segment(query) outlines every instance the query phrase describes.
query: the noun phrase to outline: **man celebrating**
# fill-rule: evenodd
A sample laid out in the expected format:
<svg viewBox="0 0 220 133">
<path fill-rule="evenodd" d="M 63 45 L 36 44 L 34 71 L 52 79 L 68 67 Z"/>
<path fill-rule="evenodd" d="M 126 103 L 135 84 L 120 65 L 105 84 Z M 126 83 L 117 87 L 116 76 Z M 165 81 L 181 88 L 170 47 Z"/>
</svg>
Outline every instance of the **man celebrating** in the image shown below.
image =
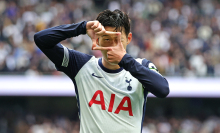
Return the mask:
<svg viewBox="0 0 220 133">
<path fill-rule="evenodd" d="M 164 98 L 169 94 L 169 88 L 167 80 L 160 74 L 153 63 L 145 59 L 135 59 L 125 52 L 126 46 L 131 42 L 132 34 L 130 31 L 130 22 L 127 14 L 119 10 L 112 11 L 106 10 L 98 14 L 96 21 L 85 21 L 75 24 L 62 25 L 41 31 L 35 34 L 34 39 L 36 44 L 55 65 L 58 70 L 63 72 L 70 77 L 74 84 L 78 103 L 80 123 L 80 133 L 136 133 L 141 132 L 145 109 L 146 99 L 149 92 L 153 94 L 157 97 Z M 66 47 L 60 44 L 61 41 L 71 37 L 74 37 L 86 33 L 92 40 L 92 50 L 101 50 L 103 57 L 99 58 L 66 48 Z"/>
</svg>

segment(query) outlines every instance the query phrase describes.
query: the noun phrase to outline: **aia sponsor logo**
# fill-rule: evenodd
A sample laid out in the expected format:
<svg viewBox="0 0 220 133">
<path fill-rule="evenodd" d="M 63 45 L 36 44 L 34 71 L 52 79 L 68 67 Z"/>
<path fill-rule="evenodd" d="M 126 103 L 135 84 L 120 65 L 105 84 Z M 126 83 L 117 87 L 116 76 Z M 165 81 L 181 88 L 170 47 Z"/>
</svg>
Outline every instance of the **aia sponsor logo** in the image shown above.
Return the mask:
<svg viewBox="0 0 220 133">
<path fill-rule="evenodd" d="M 129 115 L 129 116 L 133 116 L 132 108 L 131 103 L 131 101 L 129 97 L 127 96 L 123 97 L 123 98 L 118 106 L 114 112 L 115 114 L 119 114 L 120 111 L 128 111 Z M 103 92 L 101 90 L 97 90 L 94 94 L 92 98 L 89 103 L 89 107 L 90 107 L 94 104 L 100 105 L 102 110 L 106 110 L 104 98 Z M 108 112 L 112 112 L 113 110 L 114 103 L 115 99 L 115 94 L 111 94 L 110 103 L 109 102 Z M 124 106 L 125 102 L 127 102 L 127 107 Z M 100 99 L 101 100 L 96 100 L 97 98 L 98 96 Z"/>
</svg>

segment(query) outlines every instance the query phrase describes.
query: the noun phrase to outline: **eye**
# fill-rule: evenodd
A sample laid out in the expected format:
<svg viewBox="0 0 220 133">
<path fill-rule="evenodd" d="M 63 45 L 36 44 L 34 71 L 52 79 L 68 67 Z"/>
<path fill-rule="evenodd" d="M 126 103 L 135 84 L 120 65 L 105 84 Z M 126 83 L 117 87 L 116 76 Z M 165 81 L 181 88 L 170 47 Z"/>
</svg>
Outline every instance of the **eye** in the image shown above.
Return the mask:
<svg viewBox="0 0 220 133">
<path fill-rule="evenodd" d="M 105 39 L 105 41 L 111 41 L 109 39 Z"/>
</svg>

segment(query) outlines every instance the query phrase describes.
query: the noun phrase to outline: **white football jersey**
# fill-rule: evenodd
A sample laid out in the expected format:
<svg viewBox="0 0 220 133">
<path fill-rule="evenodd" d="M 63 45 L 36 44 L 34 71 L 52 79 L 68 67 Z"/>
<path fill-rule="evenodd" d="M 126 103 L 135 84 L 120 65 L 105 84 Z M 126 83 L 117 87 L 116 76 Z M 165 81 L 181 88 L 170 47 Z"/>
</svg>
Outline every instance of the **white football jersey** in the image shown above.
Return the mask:
<svg viewBox="0 0 220 133">
<path fill-rule="evenodd" d="M 80 133 L 140 133 L 141 131 L 143 113 L 143 109 L 145 98 L 144 96 L 142 84 L 127 71 L 123 69 L 117 73 L 108 73 L 102 70 L 98 63 L 99 58 L 92 57 L 80 70 L 75 77 L 76 85 L 78 92 L 77 96 L 79 104 L 80 112 Z M 141 58 L 136 60 L 140 63 L 142 62 Z"/>
</svg>

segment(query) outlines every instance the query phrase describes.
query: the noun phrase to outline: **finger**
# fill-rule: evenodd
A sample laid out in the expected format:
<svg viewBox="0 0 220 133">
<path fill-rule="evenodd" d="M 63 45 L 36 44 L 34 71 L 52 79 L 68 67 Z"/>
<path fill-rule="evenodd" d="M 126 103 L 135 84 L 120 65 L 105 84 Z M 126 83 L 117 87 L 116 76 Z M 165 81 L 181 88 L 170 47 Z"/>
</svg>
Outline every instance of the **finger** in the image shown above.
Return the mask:
<svg viewBox="0 0 220 133">
<path fill-rule="evenodd" d="M 86 27 L 86 28 L 90 28 L 95 24 L 97 20 L 93 21 L 88 21 Z"/>
<path fill-rule="evenodd" d="M 104 27 L 102 25 L 102 30 L 96 33 L 96 35 L 101 35 L 106 33 L 106 31 Z"/>
<path fill-rule="evenodd" d="M 108 55 L 107 58 L 107 60 L 114 60 L 114 58 L 110 55 Z"/>
<path fill-rule="evenodd" d="M 111 55 L 107 54 L 107 58 L 108 60 L 112 60 L 113 58 Z"/>
<path fill-rule="evenodd" d="M 113 49 L 110 47 L 94 47 L 93 50 L 107 50 L 108 51 Z"/>
<path fill-rule="evenodd" d="M 96 33 L 96 35 L 101 35 L 105 34 L 106 31 L 104 30 L 101 31 Z"/>
<path fill-rule="evenodd" d="M 104 34 L 108 35 L 116 35 L 120 33 L 121 32 L 116 32 L 106 31 L 107 32 Z"/>
<path fill-rule="evenodd" d="M 99 23 L 98 27 L 93 30 L 96 32 L 98 32 L 102 30 L 102 25 Z"/>
<path fill-rule="evenodd" d="M 121 39 L 121 35 L 120 31 L 117 35 L 117 41 L 118 45 L 121 45 L 122 46 Z"/>
<path fill-rule="evenodd" d="M 90 28 L 94 29 L 98 27 L 99 26 L 99 22 L 97 22 L 99 21 L 95 22 L 93 26 Z"/>
<path fill-rule="evenodd" d="M 110 56 L 112 55 L 110 50 L 109 52 L 108 50 L 107 55 Z"/>
<path fill-rule="evenodd" d="M 92 50 L 93 50 L 95 46 L 96 48 L 96 39 L 92 39 Z"/>
</svg>

